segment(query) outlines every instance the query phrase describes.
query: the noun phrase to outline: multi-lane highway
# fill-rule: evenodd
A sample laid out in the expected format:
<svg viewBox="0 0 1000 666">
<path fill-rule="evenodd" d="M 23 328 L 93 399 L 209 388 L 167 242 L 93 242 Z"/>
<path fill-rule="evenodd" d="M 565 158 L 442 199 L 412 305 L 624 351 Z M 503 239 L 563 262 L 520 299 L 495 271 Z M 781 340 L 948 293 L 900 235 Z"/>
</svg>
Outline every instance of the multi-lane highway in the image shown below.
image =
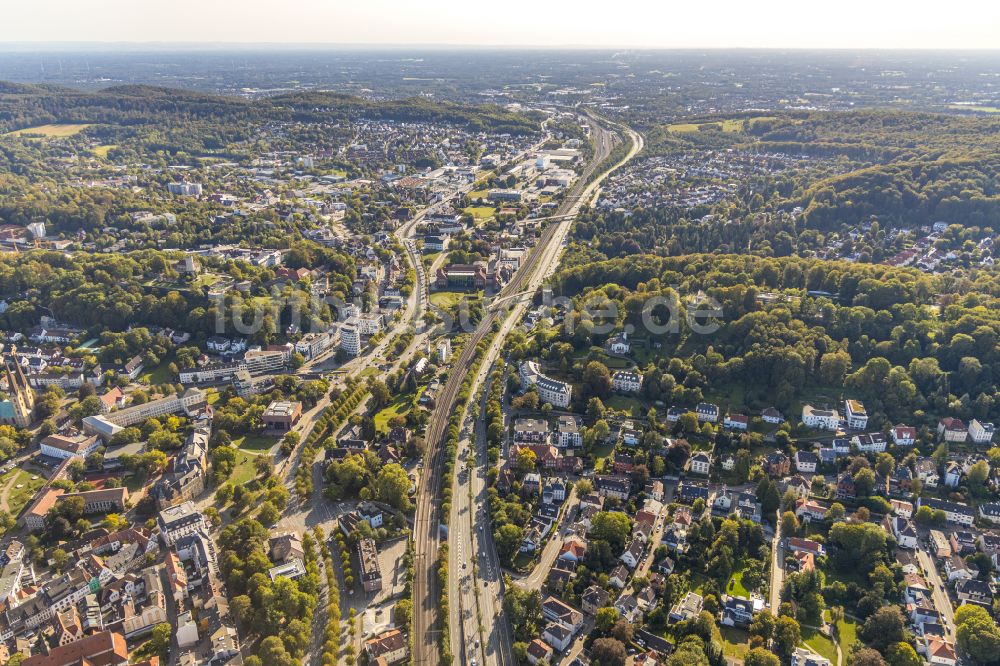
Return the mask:
<svg viewBox="0 0 1000 666">
<path fill-rule="evenodd" d="M 476 346 L 498 325 L 499 331 L 482 365 L 482 377 L 499 353 L 504 338 L 523 312 L 526 303 L 510 296 L 534 291 L 556 266 L 574 214 L 593 196 L 604 176 L 634 156 L 642 147 L 642 137 L 627 128 L 620 128 L 632 138 L 631 150 L 622 161 L 595 178 L 590 177 L 612 150 L 616 134 L 591 117 L 596 153 L 585 172 L 569 192 L 556 214 L 564 217 L 548 226 L 520 269 L 500 294 L 500 298 L 513 301 L 513 309 L 490 308 L 465 345 L 453 366 L 427 427 L 426 437 L 425 474 L 418 489 L 415 526 L 414 629 L 414 662 L 434 665 L 438 660 L 438 605 L 441 592 L 435 566 L 441 535 L 440 501 L 444 464 L 444 437 L 449 419 L 456 408 L 465 409 L 455 403 L 463 380 L 471 369 Z M 477 459 L 476 474 L 459 472 L 453 497 L 454 505 L 464 502 L 467 506 L 463 513 L 470 521 L 460 550 L 467 555 L 465 570 L 457 567 L 450 547 L 450 584 L 471 568 L 473 587 L 486 578 L 472 617 L 481 616 L 487 638 L 483 654 L 489 663 L 510 664 L 510 640 L 500 606 L 503 585 L 486 515 L 469 504 L 469 481 L 483 478 L 482 461 Z M 476 647 L 475 629 L 451 625 L 452 634 L 471 634 L 455 657 L 470 665 L 481 648 Z M 477 602 L 470 586 L 449 601 L 452 605 Z M 473 484 L 473 498 L 484 493 Z M 488 579 L 492 570 L 494 581 Z"/>
</svg>

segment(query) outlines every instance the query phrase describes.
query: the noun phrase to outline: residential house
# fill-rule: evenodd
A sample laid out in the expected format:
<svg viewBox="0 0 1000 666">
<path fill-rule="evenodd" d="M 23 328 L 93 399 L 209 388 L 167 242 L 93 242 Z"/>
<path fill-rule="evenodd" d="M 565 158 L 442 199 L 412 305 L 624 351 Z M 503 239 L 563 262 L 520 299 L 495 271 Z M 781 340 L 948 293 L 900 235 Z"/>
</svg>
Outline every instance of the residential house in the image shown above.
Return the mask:
<svg viewBox="0 0 1000 666">
<path fill-rule="evenodd" d="M 862 453 L 870 454 L 884 452 L 887 448 L 887 441 L 885 437 L 882 433 L 866 433 L 853 436 L 850 441 Z"/>
<path fill-rule="evenodd" d="M 624 477 L 614 476 L 599 475 L 594 477 L 594 487 L 600 495 L 606 497 L 610 496 L 622 500 L 627 500 L 631 491 L 631 484 L 630 480 Z"/>
<path fill-rule="evenodd" d="M 694 592 L 689 591 L 685 595 L 676 605 L 671 608 L 668 618 L 671 623 L 678 622 L 696 618 L 700 613 L 703 607 L 703 600 L 702 596 Z"/>
<path fill-rule="evenodd" d="M 960 484 L 964 472 L 961 464 L 956 461 L 948 461 L 945 466 L 945 470 L 943 480 L 945 485 L 950 488 L 957 488 Z"/>
<path fill-rule="evenodd" d="M 748 429 L 749 419 L 746 415 L 740 414 L 728 414 L 725 418 L 724 423 L 724 427 L 728 429 L 745 431 Z"/>
<path fill-rule="evenodd" d="M 933 510 L 940 510 L 944 512 L 948 522 L 964 525 L 973 525 L 975 514 L 972 508 L 967 505 L 962 503 L 932 498 L 919 497 L 917 500 L 917 508 L 925 505 L 929 507 Z"/>
<path fill-rule="evenodd" d="M 405 633 L 397 629 L 390 629 L 365 641 L 364 649 L 370 663 L 375 664 L 383 663 L 391 664 L 406 660 L 409 642 Z"/>
<path fill-rule="evenodd" d="M 916 443 L 917 431 L 914 427 L 898 424 L 891 429 L 890 434 L 894 444 L 898 447 L 911 447 Z"/>
<path fill-rule="evenodd" d="M 770 407 L 762 411 L 761 416 L 762 420 L 766 423 L 773 424 L 779 424 L 784 423 L 785 419 L 781 412 L 774 407 Z"/>
<path fill-rule="evenodd" d="M 743 628 L 748 627 L 752 620 L 754 611 L 753 604 L 750 600 L 745 598 L 728 596 L 724 598 L 721 613 L 721 624 L 727 626 L 738 627 Z"/>
<path fill-rule="evenodd" d="M 549 596 L 542 604 L 542 614 L 545 619 L 555 622 L 559 622 L 570 628 L 575 632 L 581 628 L 583 623 L 583 613 L 557 598 Z"/>
<path fill-rule="evenodd" d="M 848 427 L 853 430 L 862 430 L 867 427 L 868 415 L 862 403 L 856 400 L 849 399 L 845 401 L 845 415 Z"/>
<path fill-rule="evenodd" d="M 968 436 L 968 429 L 964 422 L 959 419 L 950 417 L 945 417 L 939 421 L 937 430 L 938 436 L 942 441 L 959 443 L 964 442 Z"/>
<path fill-rule="evenodd" d="M 815 408 L 810 405 L 804 405 L 802 411 L 802 421 L 805 426 L 811 428 L 835 431 L 839 428 L 840 420 L 840 415 L 836 410 L 822 409 Z"/>
<path fill-rule="evenodd" d="M 637 371 L 631 370 L 617 370 L 612 375 L 612 389 L 617 392 L 624 393 L 638 393 L 641 389 L 643 381 L 643 375 Z"/>
<path fill-rule="evenodd" d="M 571 447 L 578 448 L 583 445 L 582 434 L 582 421 L 579 417 L 572 415 L 560 415 L 557 424 L 557 446 L 562 448 Z"/>
<path fill-rule="evenodd" d="M 716 423 L 718 421 L 720 410 L 718 406 L 714 404 L 702 402 L 697 405 L 695 411 L 699 421 L 700 422 Z"/>
<path fill-rule="evenodd" d="M 780 451 L 775 451 L 766 455 L 762 462 L 762 467 L 767 474 L 773 477 L 782 477 L 787 475 L 790 471 L 791 465 L 791 461 L 789 457 Z"/>
<path fill-rule="evenodd" d="M 815 473 L 820 460 L 817 455 L 811 451 L 800 450 L 795 453 L 795 462 L 796 470 L 801 473 Z"/>
<path fill-rule="evenodd" d="M 534 666 L 541 663 L 550 664 L 553 656 L 553 650 L 549 645 L 539 638 L 535 638 L 528 644 L 527 651 L 527 656 L 528 662 Z"/>
<path fill-rule="evenodd" d="M 692 473 L 705 476 L 708 476 L 710 472 L 712 463 L 712 457 L 710 453 L 703 451 L 697 451 L 689 460 L 689 471 Z"/>
<path fill-rule="evenodd" d="M 983 445 L 988 444 L 992 441 L 995 431 L 994 423 L 987 423 L 981 422 L 974 418 L 969 425 L 968 431 L 969 437 L 973 443 Z"/>
<path fill-rule="evenodd" d="M 591 615 L 595 615 L 598 609 L 605 607 L 608 603 L 610 596 L 606 590 L 596 585 L 591 585 L 585 590 L 581 596 L 581 605 L 584 611 Z"/>
<path fill-rule="evenodd" d="M 634 570 L 640 564 L 645 549 L 643 540 L 637 538 L 633 538 L 626 547 L 619 559 L 630 569 Z"/>
<path fill-rule="evenodd" d="M 573 640 L 575 630 L 559 622 L 550 622 L 544 629 L 542 635 L 542 639 L 552 647 L 557 652 L 563 652 L 569 647 Z"/>
</svg>

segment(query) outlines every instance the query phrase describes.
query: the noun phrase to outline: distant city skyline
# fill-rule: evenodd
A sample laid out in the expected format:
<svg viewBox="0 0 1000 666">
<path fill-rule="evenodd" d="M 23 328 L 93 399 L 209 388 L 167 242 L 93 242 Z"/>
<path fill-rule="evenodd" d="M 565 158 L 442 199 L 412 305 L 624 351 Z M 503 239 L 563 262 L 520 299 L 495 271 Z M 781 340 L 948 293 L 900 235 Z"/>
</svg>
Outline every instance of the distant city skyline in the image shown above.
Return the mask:
<svg viewBox="0 0 1000 666">
<path fill-rule="evenodd" d="M 1000 3 L 990 0 L 957 0 L 944 7 L 921 0 L 847 0 L 820 7 L 792 0 L 719 0 L 713 3 L 683 3 L 643 0 L 538 2 L 534 0 L 510 0 L 504 4 L 468 3 L 455 0 L 427 0 L 417 3 L 398 0 L 367 0 L 360 2 L 337 0 L 178 0 L 154 7 L 131 0 L 94 0 L 84 3 L 61 0 L 7 3 L 0 27 L 0 49 L 10 50 L 20 45 L 74 43 L 158 43 L 386 46 L 468 46 L 634 48 L 773 48 L 1000 49 Z"/>
</svg>

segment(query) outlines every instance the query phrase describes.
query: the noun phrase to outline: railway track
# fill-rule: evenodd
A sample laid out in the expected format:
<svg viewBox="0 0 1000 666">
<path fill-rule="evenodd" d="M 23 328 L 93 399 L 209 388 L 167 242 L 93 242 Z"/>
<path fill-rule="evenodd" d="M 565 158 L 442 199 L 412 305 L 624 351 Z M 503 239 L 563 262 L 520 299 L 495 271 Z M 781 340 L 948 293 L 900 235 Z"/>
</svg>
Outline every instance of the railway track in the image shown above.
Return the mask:
<svg viewBox="0 0 1000 666">
<path fill-rule="evenodd" d="M 470 371 L 477 347 L 509 314 L 508 308 L 488 308 L 483 318 L 472 332 L 453 365 L 428 424 L 425 437 L 426 445 L 424 475 L 417 492 L 414 528 L 415 553 L 412 663 L 430 666 L 438 663 L 437 625 L 439 610 L 436 602 L 441 596 L 440 582 L 437 575 L 437 558 L 441 534 L 440 500 L 442 488 L 445 450 L 444 439 L 450 418 L 457 406 L 456 402 L 463 381 Z M 551 250 L 552 241 L 560 231 L 566 231 L 583 198 L 593 193 L 594 184 L 589 182 L 593 173 L 611 152 L 616 136 L 615 132 L 604 127 L 591 116 L 592 126 L 599 134 L 595 137 L 596 151 L 588 167 L 576 182 L 553 217 L 563 221 L 547 226 L 524 263 L 496 297 L 496 301 L 515 301 L 511 298 L 522 292 Z M 507 650 L 498 650 L 501 666 L 512 666 L 512 659 Z"/>
</svg>

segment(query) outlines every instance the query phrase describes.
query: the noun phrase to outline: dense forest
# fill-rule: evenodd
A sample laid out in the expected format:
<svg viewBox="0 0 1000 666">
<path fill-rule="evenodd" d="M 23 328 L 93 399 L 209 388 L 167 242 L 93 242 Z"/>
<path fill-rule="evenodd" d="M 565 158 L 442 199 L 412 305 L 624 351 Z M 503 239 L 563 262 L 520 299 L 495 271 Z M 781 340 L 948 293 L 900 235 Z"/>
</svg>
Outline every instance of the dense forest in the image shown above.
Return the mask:
<svg viewBox="0 0 1000 666">
<path fill-rule="evenodd" d="M 250 281 L 251 291 L 247 299 L 229 295 L 222 301 L 209 299 L 205 290 L 180 278 L 172 268 L 181 253 L 144 251 L 126 254 L 103 254 L 35 252 L 3 256 L 0 260 L 0 294 L 7 298 L 9 306 L 0 317 L 0 327 L 16 331 L 26 331 L 36 324 L 40 316 L 47 313 L 67 323 L 100 333 L 106 330 L 122 331 L 131 326 L 158 326 L 186 330 L 201 339 L 217 333 L 217 321 L 225 321 L 228 331 L 232 331 L 234 316 L 244 316 L 246 321 L 252 320 L 251 312 L 261 309 L 268 312 L 263 329 L 254 336 L 256 342 L 268 344 L 277 338 L 276 321 L 290 321 L 292 310 L 299 309 L 305 322 L 314 317 L 328 323 L 337 314 L 324 305 L 318 310 L 306 291 L 285 283 L 277 292 L 270 287 L 275 275 L 273 270 L 254 267 L 245 262 L 202 258 L 205 266 L 231 278 Z M 301 244 L 289 250 L 288 265 L 314 268 L 322 266 L 328 269 L 332 295 L 347 301 L 355 271 L 353 259 L 333 251 Z M 160 288 L 158 280 L 173 280 L 170 288 Z"/>
<path fill-rule="evenodd" d="M 911 269 L 803 259 L 703 254 L 664 258 L 644 255 L 577 266 L 552 277 L 553 293 L 573 299 L 567 324 L 520 340 L 518 354 L 537 355 L 586 385 L 586 352 L 625 327 L 633 326 L 637 357 L 648 376 L 642 391 L 647 399 L 692 406 L 705 397 L 727 395 L 734 386 L 745 390 L 744 402 L 731 407 L 759 409 L 775 404 L 782 409 L 794 409 L 812 396 L 832 403 L 845 392 L 866 402 L 877 426 L 901 422 L 932 426 L 940 416 L 1000 420 L 1000 400 L 994 379 L 1000 375 L 1000 284 L 994 271 L 975 271 L 964 277 L 927 275 Z M 682 313 L 698 306 L 704 298 L 713 298 L 720 308 L 717 332 L 697 334 Z M 680 313 L 678 331 L 653 336 L 642 318 L 661 324 L 670 320 L 671 308 Z M 589 395 L 585 389 L 573 395 L 585 405 Z M 660 298 L 663 304 L 649 309 L 651 298 Z M 609 323 L 601 311 L 615 312 Z"/>
<path fill-rule="evenodd" d="M 363 118 L 421 122 L 442 122 L 500 133 L 529 134 L 537 131 L 537 119 L 509 112 L 497 106 L 472 106 L 414 98 L 378 103 L 343 94 L 323 92 L 296 93 L 250 101 L 239 98 L 150 86 L 113 86 L 97 92 L 84 92 L 68 88 L 0 82 L 0 133 L 46 123 L 146 124 L 163 117 L 182 117 L 192 121 L 224 121 L 232 128 L 240 123 L 293 120 L 316 122 L 333 122 Z M 222 141 L 226 135 L 224 131 L 219 136 Z"/>
</svg>

